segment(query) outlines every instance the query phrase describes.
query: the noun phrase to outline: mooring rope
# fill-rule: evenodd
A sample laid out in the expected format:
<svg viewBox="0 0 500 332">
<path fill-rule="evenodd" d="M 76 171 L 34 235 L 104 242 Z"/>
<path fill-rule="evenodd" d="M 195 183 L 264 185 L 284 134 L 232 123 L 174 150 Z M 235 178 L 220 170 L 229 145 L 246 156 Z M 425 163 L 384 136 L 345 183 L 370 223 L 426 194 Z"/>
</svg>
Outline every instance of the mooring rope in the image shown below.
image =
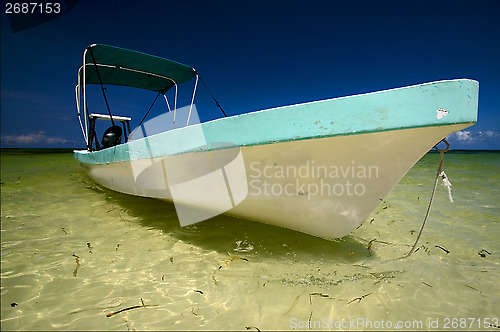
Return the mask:
<svg viewBox="0 0 500 332">
<path fill-rule="evenodd" d="M 219 103 L 215 97 L 209 89 L 208 87 L 199 74 L 197 74 L 200 80 L 207 90 L 209 94 L 210 94 L 216 105 L 221 110 L 224 115 L 224 117 L 227 117 L 227 115 L 220 104 Z"/>
<path fill-rule="evenodd" d="M 425 225 L 428 218 L 429 214 L 433 201 L 439 178 L 441 176 L 446 179 L 447 183 L 445 183 L 449 190 L 450 200 L 452 200 L 451 195 L 451 188 L 450 190 L 451 183 L 447 179 L 446 174 L 442 170 L 443 165 L 444 161 L 444 153 L 448 151 L 450 147 L 448 142 L 444 139 L 433 147 L 440 153 L 440 159 L 438 169 L 435 180 L 434 186 L 425 217 L 422 224 L 420 231 L 415 242 L 413 246 L 409 252 L 405 257 L 410 256 L 415 250 L 418 242 L 422 234 Z M 436 146 L 443 141 L 446 145 L 446 149 L 440 149 Z"/>
</svg>

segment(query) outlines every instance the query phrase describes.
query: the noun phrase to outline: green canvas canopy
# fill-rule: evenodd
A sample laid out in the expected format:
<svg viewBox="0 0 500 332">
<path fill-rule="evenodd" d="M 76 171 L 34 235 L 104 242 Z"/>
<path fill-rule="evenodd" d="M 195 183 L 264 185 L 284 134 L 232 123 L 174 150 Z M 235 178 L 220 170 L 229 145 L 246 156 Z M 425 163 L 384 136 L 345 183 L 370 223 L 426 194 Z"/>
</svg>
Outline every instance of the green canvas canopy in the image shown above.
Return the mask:
<svg viewBox="0 0 500 332">
<path fill-rule="evenodd" d="M 85 69 L 85 84 L 105 84 L 129 86 L 159 92 L 164 94 L 177 83 L 183 83 L 188 81 L 196 76 L 196 72 L 194 68 L 177 62 L 139 52 L 111 46 L 97 44 L 93 44 L 87 48 L 84 61 Z M 83 72 L 80 76 L 83 81 Z"/>
</svg>

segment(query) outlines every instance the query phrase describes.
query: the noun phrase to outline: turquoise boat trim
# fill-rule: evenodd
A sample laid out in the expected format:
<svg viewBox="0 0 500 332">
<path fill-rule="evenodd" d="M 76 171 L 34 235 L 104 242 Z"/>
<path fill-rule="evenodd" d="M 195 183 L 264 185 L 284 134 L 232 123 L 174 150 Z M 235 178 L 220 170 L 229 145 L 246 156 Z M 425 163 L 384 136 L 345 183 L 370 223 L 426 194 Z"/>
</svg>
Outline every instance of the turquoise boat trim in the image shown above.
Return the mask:
<svg viewBox="0 0 500 332">
<path fill-rule="evenodd" d="M 98 164 L 161 157 L 195 151 L 205 151 L 210 150 L 209 142 L 225 142 L 240 146 L 252 146 L 299 140 L 372 133 L 423 127 L 446 126 L 456 124 L 474 124 L 477 120 L 477 113 L 479 85 L 477 81 L 466 79 L 433 82 L 364 94 L 281 107 L 243 114 L 165 132 L 100 151 L 91 152 L 85 151 L 75 151 L 75 158 L 85 163 Z M 441 118 L 437 116 L 437 109 L 447 110 L 447 114 Z M 200 141 L 209 143 L 200 145 Z"/>
<path fill-rule="evenodd" d="M 153 154 L 155 155 L 148 154 L 146 157 L 124 158 L 118 158 L 116 157 L 124 152 L 129 154 L 129 151 L 119 151 L 117 154 L 116 147 L 113 147 L 105 150 L 90 152 L 86 150 L 75 150 L 74 152 L 75 158 L 85 163 L 94 164 L 106 164 L 110 162 L 115 162 L 163 157 L 164 155 Z M 433 125 L 429 126 L 418 126 L 397 128 L 380 130 L 375 131 L 357 132 L 348 133 L 324 136 L 307 137 L 303 138 L 274 141 L 251 144 L 241 145 L 241 147 L 261 146 L 262 145 L 284 143 L 294 141 L 313 139 L 318 139 L 336 137 L 369 134 L 392 131 L 421 128 L 438 127 L 444 125 Z M 193 152 L 204 152 L 221 150 L 227 148 L 232 148 L 232 146 L 212 148 L 207 146 L 196 149 L 187 150 L 176 154 L 170 154 L 173 155 L 178 155 Z M 453 123 L 456 124 L 465 124 L 472 125 L 476 122 L 466 122 L 462 123 Z M 454 124 L 446 124 L 446 126 L 452 125 Z"/>
</svg>

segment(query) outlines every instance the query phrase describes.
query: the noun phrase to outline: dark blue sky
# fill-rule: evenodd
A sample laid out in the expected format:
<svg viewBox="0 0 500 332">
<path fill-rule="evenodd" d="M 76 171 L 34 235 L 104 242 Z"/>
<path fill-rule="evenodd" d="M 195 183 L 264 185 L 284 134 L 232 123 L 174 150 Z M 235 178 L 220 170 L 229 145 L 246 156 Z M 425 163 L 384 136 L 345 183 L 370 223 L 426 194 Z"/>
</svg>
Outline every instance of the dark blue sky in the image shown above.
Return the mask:
<svg viewBox="0 0 500 332">
<path fill-rule="evenodd" d="M 500 149 L 500 24 L 498 20 L 500 1 L 492 0 L 464 1 L 412 0 L 402 1 L 187 1 L 88 1 L 80 0 L 73 9 L 53 20 L 26 30 L 13 33 L 2 1 L 1 44 L 1 127 L 2 147 L 84 147 L 84 142 L 76 115 L 74 89 L 84 48 L 96 42 L 145 52 L 194 66 L 229 115 L 238 114 L 283 105 L 375 91 L 443 79 L 470 78 L 480 81 L 480 95 L 478 123 L 450 140 L 454 149 Z M 132 115 L 134 125 L 141 119 L 154 97 L 154 93 L 138 95 L 128 90 L 118 89 L 114 91 L 109 87 L 111 110 L 118 115 Z M 202 120 L 217 118 L 220 114 L 201 89 L 196 104 Z M 132 105 L 136 98 L 140 105 Z M 105 108 L 94 111 L 105 113 Z"/>
</svg>

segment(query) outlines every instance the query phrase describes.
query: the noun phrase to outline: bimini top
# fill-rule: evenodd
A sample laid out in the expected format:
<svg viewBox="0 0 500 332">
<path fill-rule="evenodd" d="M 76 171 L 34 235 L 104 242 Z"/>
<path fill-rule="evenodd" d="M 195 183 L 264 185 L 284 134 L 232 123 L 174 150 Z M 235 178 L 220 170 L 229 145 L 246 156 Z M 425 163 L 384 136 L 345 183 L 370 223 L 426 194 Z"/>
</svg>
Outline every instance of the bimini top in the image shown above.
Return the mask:
<svg viewBox="0 0 500 332">
<path fill-rule="evenodd" d="M 194 68 L 180 63 L 144 53 L 111 46 L 96 44 L 88 46 L 84 54 L 85 78 L 85 84 L 105 84 L 129 86 L 159 92 L 163 94 L 176 84 L 189 81 L 196 76 L 196 72 Z M 83 84 L 83 65 L 79 73 L 80 80 L 79 84 Z"/>
</svg>

